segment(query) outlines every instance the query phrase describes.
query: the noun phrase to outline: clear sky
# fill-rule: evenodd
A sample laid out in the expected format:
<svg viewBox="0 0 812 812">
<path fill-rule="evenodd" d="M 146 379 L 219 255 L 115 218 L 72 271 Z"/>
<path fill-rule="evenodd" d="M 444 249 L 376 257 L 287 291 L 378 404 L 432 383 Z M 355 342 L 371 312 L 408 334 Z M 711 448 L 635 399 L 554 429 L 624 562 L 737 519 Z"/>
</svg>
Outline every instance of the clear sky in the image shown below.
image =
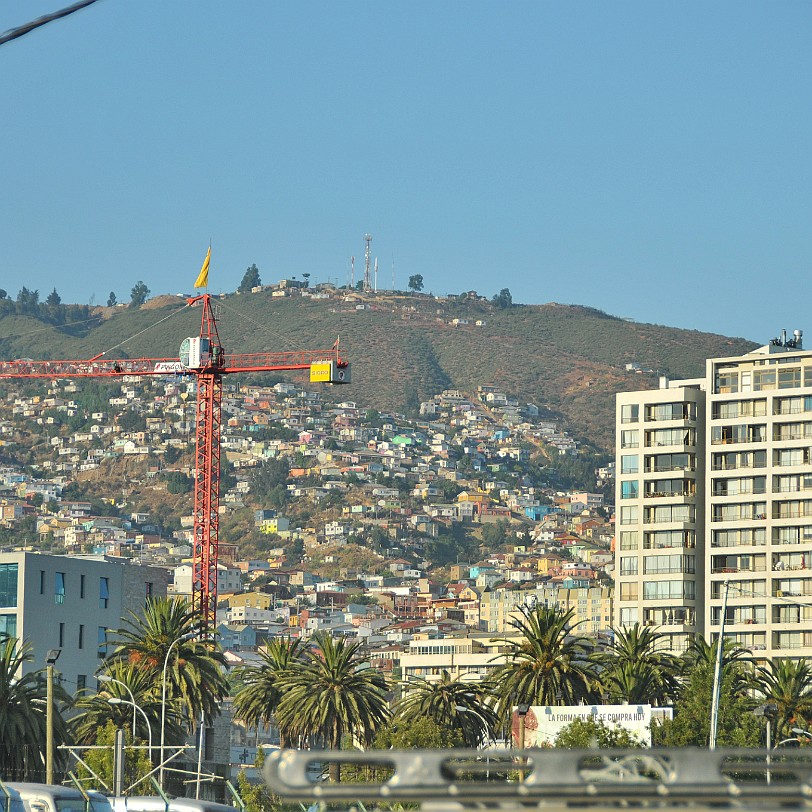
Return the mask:
<svg viewBox="0 0 812 812">
<path fill-rule="evenodd" d="M 767 341 L 782 329 L 805 328 L 812 343 L 809 290 L 812 261 L 812 2 L 482 2 L 478 0 L 412 0 L 401 2 L 276 2 L 265 0 L 104 0 L 0 48 L 0 285 L 14 297 L 22 284 L 46 294 L 55 286 L 65 302 L 105 302 L 111 289 L 123 301 L 136 281 L 144 280 L 153 293 L 190 292 L 210 240 L 213 246 L 211 291 L 234 291 L 248 266 L 256 262 L 264 283 L 308 272 L 312 281 L 348 282 L 351 255 L 362 274 L 365 231 L 379 262 L 378 288 L 405 288 L 410 274 L 423 274 L 426 292 L 445 294 L 474 289 L 488 297 L 507 286 L 518 303 L 582 303 L 628 318 Z M 69 0 L 7 0 L 0 5 L 0 32 L 69 4 Z"/>
</svg>

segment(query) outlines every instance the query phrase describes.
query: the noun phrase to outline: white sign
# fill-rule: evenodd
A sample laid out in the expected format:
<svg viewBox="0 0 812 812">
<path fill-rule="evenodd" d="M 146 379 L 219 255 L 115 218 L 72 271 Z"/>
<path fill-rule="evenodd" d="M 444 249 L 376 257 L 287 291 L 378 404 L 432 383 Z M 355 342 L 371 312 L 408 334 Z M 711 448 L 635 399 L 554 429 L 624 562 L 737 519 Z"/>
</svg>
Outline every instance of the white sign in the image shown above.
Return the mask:
<svg viewBox="0 0 812 812">
<path fill-rule="evenodd" d="M 647 746 L 651 746 L 651 727 L 652 709 L 650 705 L 579 705 L 575 706 L 531 706 L 525 716 L 524 731 L 524 747 L 549 746 L 553 744 L 558 733 L 566 726 L 579 719 L 593 719 L 601 722 L 611 728 L 617 725 L 623 728 Z M 520 746 L 518 716 L 515 706 L 513 712 L 513 735 L 516 746 Z"/>
</svg>

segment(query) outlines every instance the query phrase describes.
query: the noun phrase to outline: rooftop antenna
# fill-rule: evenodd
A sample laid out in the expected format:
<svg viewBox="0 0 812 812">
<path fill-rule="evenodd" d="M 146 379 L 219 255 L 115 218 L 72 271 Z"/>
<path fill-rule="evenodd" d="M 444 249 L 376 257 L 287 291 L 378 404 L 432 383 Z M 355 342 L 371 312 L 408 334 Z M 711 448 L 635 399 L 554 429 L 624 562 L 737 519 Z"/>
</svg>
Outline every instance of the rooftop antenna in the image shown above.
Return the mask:
<svg viewBox="0 0 812 812">
<path fill-rule="evenodd" d="M 364 239 L 366 244 L 365 251 L 365 260 L 364 281 L 363 288 L 365 292 L 369 291 L 371 288 L 370 277 L 371 265 L 370 267 L 372 234 L 366 233 Z"/>
</svg>

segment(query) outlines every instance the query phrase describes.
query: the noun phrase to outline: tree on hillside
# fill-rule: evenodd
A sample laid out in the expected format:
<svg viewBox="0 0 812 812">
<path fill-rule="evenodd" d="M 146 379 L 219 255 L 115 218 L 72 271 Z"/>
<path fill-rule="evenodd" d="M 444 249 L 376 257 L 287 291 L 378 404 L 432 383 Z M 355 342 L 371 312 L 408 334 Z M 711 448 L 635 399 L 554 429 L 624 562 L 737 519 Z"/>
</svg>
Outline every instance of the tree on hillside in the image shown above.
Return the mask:
<svg viewBox="0 0 812 812">
<path fill-rule="evenodd" d="M 253 288 L 261 285 L 260 275 L 256 264 L 252 264 L 246 271 L 240 284 L 237 290 L 241 293 L 250 293 Z"/>
<path fill-rule="evenodd" d="M 150 293 L 150 290 L 143 281 L 138 281 L 131 290 L 131 298 L 130 307 L 139 307 L 145 303 Z"/>
<path fill-rule="evenodd" d="M 497 294 L 493 296 L 492 303 L 496 306 L 502 308 L 508 308 L 512 306 L 513 302 L 511 293 L 508 288 L 504 288 Z"/>
<path fill-rule="evenodd" d="M 409 277 L 408 288 L 413 291 L 417 292 L 422 291 L 424 287 L 424 282 L 422 274 L 414 274 Z"/>
<path fill-rule="evenodd" d="M 0 300 L 8 298 L 7 297 L 7 291 L 3 289 L 0 288 Z"/>
<path fill-rule="evenodd" d="M 39 311 L 39 294 L 38 290 L 30 291 L 27 287 L 23 286 L 19 292 L 17 298 L 17 312 L 22 315 L 36 315 Z"/>
<path fill-rule="evenodd" d="M 107 304 L 108 307 L 114 307 L 117 303 L 117 298 L 115 292 L 111 291 L 108 297 Z"/>
<path fill-rule="evenodd" d="M 57 291 L 55 287 L 46 299 L 46 304 L 50 307 L 54 308 L 61 304 L 61 297 Z"/>
</svg>

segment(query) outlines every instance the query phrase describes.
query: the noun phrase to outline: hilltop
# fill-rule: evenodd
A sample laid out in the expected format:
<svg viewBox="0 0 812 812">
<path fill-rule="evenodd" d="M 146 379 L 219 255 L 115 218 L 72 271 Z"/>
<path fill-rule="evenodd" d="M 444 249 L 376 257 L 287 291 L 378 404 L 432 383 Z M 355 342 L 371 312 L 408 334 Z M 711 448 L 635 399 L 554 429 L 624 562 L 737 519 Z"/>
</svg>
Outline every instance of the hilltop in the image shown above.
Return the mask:
<svg viewBox="0 0 812 812">
<path fill-rule="evenodd" d="M 613 446 L 615 392 L 655 386 L 658 374 L 678 378 L 702 375 L 706 358 L 742 354 L 756 345 L 743 339 L 627 321 L 591 308 L 559 304 L 498 306 L 478 297 L 439 298 L 418 294 L 306 291 L 280 296 L 278 290 L 264 289 L 256 293 L 225 295 L 217 300 L 220 335 L 227 353 L 329 348 L 339 336 L 342 352 L 352 363 L 352 386 L 335 390 L 336 397 L 350 399 L 364 407 L 415 413 L 420 401 L 451 387 L 470 393 L 485 383 L 565 419 L 574 436 L 604 450 Z M 182 339 L 199 331 L 200 309 L 184 307 L 184 298 L 163 295 L 138 308 L 96 308 L 89 311 L 90 320 L 77 325 L 55 325 L 34 316 L 7 314 L 0 316 L 0 358 L 90 358 L 105 350 L 109 357 L 176 357 Z"/>
</svg>

